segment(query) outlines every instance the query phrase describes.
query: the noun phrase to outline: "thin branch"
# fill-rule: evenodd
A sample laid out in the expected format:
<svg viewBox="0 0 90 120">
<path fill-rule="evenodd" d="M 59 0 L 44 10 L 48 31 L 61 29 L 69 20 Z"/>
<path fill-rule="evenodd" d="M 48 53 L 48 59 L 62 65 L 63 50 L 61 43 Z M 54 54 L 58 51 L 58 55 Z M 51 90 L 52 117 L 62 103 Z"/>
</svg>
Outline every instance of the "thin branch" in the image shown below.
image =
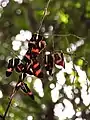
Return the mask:
<svg viewBox="0 0 90 120">
<path fill-rule="evenodd" d="M 14 96 L 16 92 L 15 88 L 14 87 L 12 94 L 11 94 L 9 99 L 10 99 L 9 103 L 8 103 L 7 107 L 3 116 L 3 120 L 5 120 L 7 114 L 9 110 L 13 97 Z"/>
<path fill-rule="evenodd" d="M 5 120 L 7 114 L 11 104 L 12 100 L 12 97 L 9 102 L 5 112 L 3 118 L 3 120 Z"/>
<path fill-rule="evenodd" d="M 37 33 L 39 33 L 42 26 L 44 20 L 47 14 L 47 10 L 49 6 L 49 4 L 51 1 L 52 0 L 48 0 L 48 1 L 44 10 L 44 14 L 40 22 L 39 29 L 38 27 Z"/>
<path fill-rule="evenodd" d="M 69 37 L 70 36 L 76 37 L 77 39 L 86 39 L 86 37 L 81 37 L 74 34 L 69 33 L 69 34 L 53 34 L 53 36 L 56 36 L 56 37 Z M 44 35 L 44 36 L 49 36 L 49 35 Z M 50 35 L 51 36 L 51 35 Z"/>
<path fill-rule="evenodd" d="M 86 70 L 86 80 L 87 90 L 87 94 L 89 94 L 88 89 L 89 89 L 88 76 L 87 70 L 88 66 L 88 61 L 82 58 L 81 59 L 85 62 Z"/>
<path fill-rule="evenodd" d="M 17 56 L 15 57 L 19 58 L 17 54 L 12 50 L 8 49 L 10 48 L 5 47 L 7 50 L 11 52 L 14 57 Z"/>
<path fill-rule="evenodd" d="M 73 82 L 73 91 L 74 89 L 74 85 L 76 73 L 77 73 L 74 63 L 73 64 L 74 73 Z M 72 62 L 73 62 L 73 61 L 72 60 Z"/>
</svg>

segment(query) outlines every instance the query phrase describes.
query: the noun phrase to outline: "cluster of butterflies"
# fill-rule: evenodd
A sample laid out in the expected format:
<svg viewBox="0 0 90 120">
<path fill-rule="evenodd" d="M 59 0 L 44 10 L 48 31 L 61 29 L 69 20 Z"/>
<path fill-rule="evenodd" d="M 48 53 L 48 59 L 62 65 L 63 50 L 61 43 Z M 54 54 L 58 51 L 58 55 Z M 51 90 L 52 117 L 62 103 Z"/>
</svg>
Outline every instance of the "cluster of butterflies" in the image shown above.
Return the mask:
<svg viewBox="0 0 90 120">
<path fill-rule="evenodd" d="M 27 84 L 23 82 L 24 78 L 28 75 L 26 74 L 33 75 L 39 78 L 43 78 L 43 74 L 44 74 L 39 61 L 38 62 L 38 57 L 42 51 L 42 50 L 46 48 L 46 42 L 44 37 L 43 37 L 39 34 L 33 34 L 31 39 L 29 40 L 28 41 L 28 49 L 25 55 L 24 55 L 22 60 L 21 60 L 18 58 L 12 58 L 9 60 L 8 67 L 6 71 L 6 76 L 9 77 L 12 73 L 14 70 L 19 73 L 21 73 L 19 77 L 19 80 L 15 87 L 16 91 L 17 90 L 20 88 L 34 100 L 34 98 L 33 94 L 29 88 L 28 88 Z M 64 56 L 62 52 L 60 53 L 52 53 L 54 54 L 50 53 L 52 52 L 46 51 L 44 57 L 44 68 L 45 68 L 47 73 L 50 75 L 52 75 L 52 71 L 55 64 L 63 67 L 64 69 L 65 67 Z M 42 58 L 41 62 L 43 60 Z"/>
</svg>

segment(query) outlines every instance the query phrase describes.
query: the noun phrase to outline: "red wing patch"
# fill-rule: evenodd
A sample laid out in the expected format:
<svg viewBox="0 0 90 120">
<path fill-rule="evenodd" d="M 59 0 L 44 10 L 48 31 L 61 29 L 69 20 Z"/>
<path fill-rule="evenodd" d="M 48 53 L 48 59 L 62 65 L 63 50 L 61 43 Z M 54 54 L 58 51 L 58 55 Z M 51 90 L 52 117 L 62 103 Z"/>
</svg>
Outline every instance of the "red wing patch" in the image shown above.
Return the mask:
<svg viewBox="0 0 90 120">
<path fill-rule="evenodd" d="M 12 73 L 14 69 L 13 60 L 14 59 L 10 59 L 8 65 L 7 71 L 6 72 L 6 76 L 9 77 Z"/>
<path fill-rule="evenodd" d="M 56 65 L 59 65 L 63 67 L 64 69 L 65 67 L 65 65 L 63 53 L 60 54 L 60 56 L 57 52 L 55 55 L 54 53 L 54 61 Z"/>
<path fill-rule="evenodd" d="M 19 65 L 18 64 L 16 68 L 15 68 L 17 72 L 22 72 L 24 68 L 24 66 L 21 62 Z"/>
<path fill-rule="evenodd" d="M 33 69 L 37 68 L 39 65 L 39 63 L 37 63 L 33 65 Z"/>
<path fill-rule="evenodd" d="M 32 53 L 34 53 L 39 54 L 39 49 L 37 48 L 32 48 Z"/>
</svg>

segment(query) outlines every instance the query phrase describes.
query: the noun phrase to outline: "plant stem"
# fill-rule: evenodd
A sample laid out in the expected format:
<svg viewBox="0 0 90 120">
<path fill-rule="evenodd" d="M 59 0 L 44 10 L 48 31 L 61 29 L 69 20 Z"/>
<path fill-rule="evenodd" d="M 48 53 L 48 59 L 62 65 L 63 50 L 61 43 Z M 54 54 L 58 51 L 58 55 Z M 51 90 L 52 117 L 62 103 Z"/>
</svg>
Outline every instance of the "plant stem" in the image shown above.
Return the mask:
<svg viewBox="0 0 90 120">
<path fill-rule="evenodd" d="M 3 117 L 3 120 L 5 120 L 6 116 L 11 104 L 12 100 L 12 99 L 11 97 L 7 107 Z"/>
</svg>

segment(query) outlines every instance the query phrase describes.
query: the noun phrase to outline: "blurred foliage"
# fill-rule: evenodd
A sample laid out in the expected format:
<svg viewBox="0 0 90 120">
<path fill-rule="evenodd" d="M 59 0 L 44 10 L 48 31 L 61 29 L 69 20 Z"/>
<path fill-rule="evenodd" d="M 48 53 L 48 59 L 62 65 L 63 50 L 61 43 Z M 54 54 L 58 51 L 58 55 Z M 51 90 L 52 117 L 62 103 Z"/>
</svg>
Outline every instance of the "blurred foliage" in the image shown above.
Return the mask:
<svg viewBox="0 0 90 120">
<path fill-rule="evenodd" d="M 69 48 L 71 43 L 75 44 L 78 40 L 80 40 L 84 38 L 84 45 L 81 46 L 77 48 L 74 52 L 75 56 L 72 56 L 73 60 L 74 63 L 78 65 L 84 70 L 86 71 L 88 78 L 90 78 L 90 74 L 89 76 L 90 70 L 90 1 L 88 0 L 51 0 L 48 10 L 48 14 L 45 18 L 42 27 L 41 31 L 40 31 L 42 35 L 48 33 L 50 34 L 49 38 L 46 39 L 47 45 L 47 49 L 50 51 L 61 50 L 65 52 L 67 51 L 67 48 Z M 9 85 L 9 82 L 18 80 L 18 75 L 14 72 L 11 77 L 7 78 L 6 79 L 5 73 L 7 65 L 7 58 L 11 56 L 12 57 L 14 57 L 12 46 L 12 37 L 15 37 L 22 29 L 25 30 L 29 30 L 32 32 L 36 32 L 40 25 L 40 22 L 42 18 L 44 10 L 45 5 L 47 4 L 47 0 L 24 0 L 22 4 L 19 4 L 13 0 L 10 0 L 10 1 L 7 6 L 2 9 L 0 8 L 0 40 L 0 89 L 2 90 L 3 94 L 3 98 L 0 98 L 0 114 L 4 113 L 8 103 L 8 98 L 11 93 L 13 87 Z M 33 101 L 29 98 L 26 96 L 20 91 L 15 96 L 6 119 L 7 120 L 26 120 L 29 115 L 33 116 L 33 120 L 53 120 L 57 119 L 54 115 L 53 109 L 56 104 L 63 101 L 59 100 L 55 103 L 52 102 L 51 95 L 50 83 L 56 83 L 56 76 L 55 78 L 54 76 L 52 81 L 50 81 L 46 78 L 43 79 L 44 84 L 44 96 L 43 98 L 39 97 L 38 93 L 34 90 L 33 85 L 34 79 L 32 83 L 28 83 L 28 84 L 33 91 L 35 95 L 35 101 Z M 74 102 L 74 100 L 69 100 L 71 101 L 73 105 L 75 110 L 81 110 L 82 112 L 82 117 L 86 119 L 87 120 L 89 120 L 90 116 L 90 113 L 86 114 L 85 112 L 89 107 L 89 105 L 85 106 L 82 101 L 81 96 L 80 90 L 81 88 L 80 84 L 78 80 L 78 74 L 74 71 L 73 71 L 76 76 L 75 87 L 78 89 L 79 93 L 74 95 L 76 96 L 74 97 L 79 97 L 81 101 L 79 105 L 77 106 Z M 73 85 L 70 80 L 70 76 L 69 74 L 65 74 L 66 81 L 66 85 Z M 66 98 L 68 99 L 64 92 L 63 93 L 63 89 L 62 88 L 59 92 L 63 95 L 62 99 Z M 43 103 L 46 107 L 46 109 L 43 109 L 42 107 Z M 52 35 L 57 34 L 62 35 L 60 36 L 54 36 Z M 74 117 L 70 120 L 75 120 L 76 116 L 72 116 Z M 82 37 L 80 38 L 73 36 L 74 35 Z M 56 72 L 60 71 L 56 67 Z M 87 60 L 87 68 L 85 63 Z M 53 28 L 53 30 L 51 30 L 51 25 Z M 86 60 L 81 59 L 82 57 Z M 66 36 L 61 36 L 63 35 L 68 35 Z M 73 35 L 69 35 L 69 34 L 73 34 Z M 44 32 L 43 30 L 44 27 Z M 18 53 L 17 51 L 16 54 Z"/>
</svg>

